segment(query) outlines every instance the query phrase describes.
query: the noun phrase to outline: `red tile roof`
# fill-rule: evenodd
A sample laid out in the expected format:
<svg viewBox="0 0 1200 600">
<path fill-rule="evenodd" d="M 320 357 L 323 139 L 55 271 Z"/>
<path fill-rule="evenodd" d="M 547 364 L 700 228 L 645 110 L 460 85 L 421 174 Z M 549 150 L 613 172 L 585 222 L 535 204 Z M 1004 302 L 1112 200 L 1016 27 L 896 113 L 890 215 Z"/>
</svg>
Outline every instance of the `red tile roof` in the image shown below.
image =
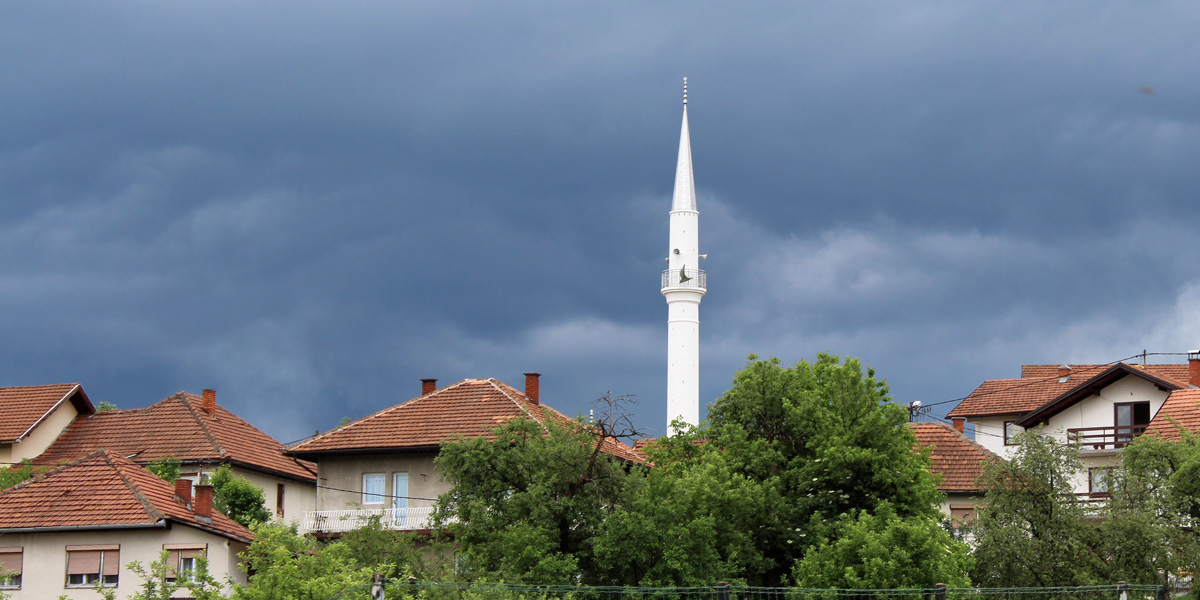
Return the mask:
<svg viewBox="0 0 1200 600">
<path fill-rule="evenodd" d="M 50 465 L 77 459 L 102 447 L 143 464 L 170 455 L 186 463 L 228 463 L 304 482 L 315 482 L 315 465 L 283 454 L 284 445 L 246 422 L 219 405 L 211 415 L 203 409 L 201 397 L 181 392 L 146 408 L 97 412 L 91 416 L 77 418 L 45 452 L 33 461 L 37 464 Z"/>
<path fill-rule="evenodd" d="M 1181 436 L 1178 425 L 1193 433 L 1200 432 L 1200 389 L 1186 389 L 1172 392 L 1148 425 L 1145 434 L 1159 436 L 1165 439 L 1178 440 Z"/>
<path fill-rule="evenodd" d="M 1087 382 L 1108 371 L 1115 365 L 1071 365 L 1072 371 L 1069 378 L 1063 382 L 1059 381 L 1057 365 L 1023 365 L 1022 378 L 987 380 L 952 410 L 948 413 L 948 417 L 971 417 L 1025 414 L 1043 407 L 1076 389 L 1085 386 Z M 1123 365 L 1179 388 L 1188 388 L 1188 364 L 1133 365 Z"/>
<path fill-rule="evenodd" d="M 47 527 L 62 528 L 83 527 L 90 528 L 145 526 L 149 528 L 165 520 L 205 530 L 237 541 L 250 542 L 252 535 L 249 530 L 214 509 L 210 524 L 202 521 L 180 501 L 174 498 L 174 486 L 133 462 L 101 449 L 86 457 L 53 470 L 0 492 L 0 532 Z"/>
<path fill-rule="evenodd" d="M 563 423 L 574 423 L 572 419 L 545 405 L 535 402 L 505 383 L 489 378 L 485 379 L 468 379 L 373 414 L 291 446 L 287 451 L 291 455 L 314 457 L 324 454 L 385 450 L 428 448 L 432 449 L 459 436 L 493 438 L 492 429 L 511 419 L 526 417 L 542 422 L 546 419 L 553 419 Z M 603 450 L 619 458 L 638 463 L 644 462 L 644 457 L 629 446 L 610 437 L 604 441 Z"/>
<path fill-rule="evenodd" d="M 983 462 L 1002 459 L 998 456 L 952 428 L 948 425 L 940 423 L 912 423 L 908 425 L 916 437 L 919 445 L 930 449 L 932 462 L 931 470 L 943 479 L 938 485 L 939 490 L 945 492 L 983 492 L 977 481 L 983 473 Z"/>
<path fill-rule="evenodd" d="M 62 402 L 68 400 L 74 402 L 77 410 L 84 414 L 95 411 L 79 383 L 66 383 L 49 385 L 8 387 L 0 388 L 0 442 L 14 442 L 22 438 L 43 418 Z"/>
</svg>

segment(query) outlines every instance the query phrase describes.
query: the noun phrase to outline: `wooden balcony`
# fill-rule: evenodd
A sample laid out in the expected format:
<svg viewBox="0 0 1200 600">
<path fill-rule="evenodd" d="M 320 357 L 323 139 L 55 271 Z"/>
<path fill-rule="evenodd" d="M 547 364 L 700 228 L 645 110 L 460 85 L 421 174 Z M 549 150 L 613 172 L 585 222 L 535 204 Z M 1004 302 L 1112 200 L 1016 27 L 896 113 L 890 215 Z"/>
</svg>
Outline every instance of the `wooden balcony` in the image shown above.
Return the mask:
<svg viewBox="0 0 1200 600">
<path fill-rule="evenodd" d="M 1067 430 L 1067 438 L 1069 442 L 1078 444 L 1080 448 L 1087 450 L 1096 450 L 1119 449 L 1130 443 L 1144 432 L 1147 427 L 1146 425 L 1131 425 L 1127 426 L 1077 428 Z"/>
</svg>

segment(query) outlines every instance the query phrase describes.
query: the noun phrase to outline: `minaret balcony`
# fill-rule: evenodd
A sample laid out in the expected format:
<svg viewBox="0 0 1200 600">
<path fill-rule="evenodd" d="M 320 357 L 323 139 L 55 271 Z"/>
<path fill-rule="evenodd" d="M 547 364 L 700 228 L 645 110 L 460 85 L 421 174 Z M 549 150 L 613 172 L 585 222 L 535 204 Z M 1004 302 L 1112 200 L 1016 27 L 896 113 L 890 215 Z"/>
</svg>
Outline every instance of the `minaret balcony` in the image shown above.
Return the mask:
<svg viewBox="0 0 1200 600">
<path fill-rule="evenodd" d="M 697 290 L 702 292 L 706 291 L 706 271 L 697 269 L 669 269 L 662 272 L 662 277 L 661 286 L 663 291 L 670 289 L 680 289 Z"/>
</svg>

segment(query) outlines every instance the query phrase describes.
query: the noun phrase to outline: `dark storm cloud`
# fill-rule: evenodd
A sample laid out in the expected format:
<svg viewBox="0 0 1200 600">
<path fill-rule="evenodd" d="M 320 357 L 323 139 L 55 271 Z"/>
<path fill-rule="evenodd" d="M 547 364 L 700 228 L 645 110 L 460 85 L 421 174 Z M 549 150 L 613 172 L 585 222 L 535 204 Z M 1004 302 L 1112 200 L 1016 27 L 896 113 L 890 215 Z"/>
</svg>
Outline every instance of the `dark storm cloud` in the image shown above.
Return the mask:
<svg viewBox="0 0 1200 600">
<path fill-rule="evenodd" d="M 693 145 L 710 291 L 704 302 L 702 398 L 716 398 L 751 351 L 792 362 L 824 350 L 861 357 L 888 378 L 899 400 L 939 401 L 964 395 L 985 377 L 1013 376 L 1020 362 L 1111 361 L 1141 350 L 1179 351 L 1197 343 L 1197 272 L 1186 246 L 1200 211 L 1191 199 L 1200 182 L 1200 86 L 1192 75 L 1200 53 L 1192 39 L 1200 12 L 1178 3 L 920 3 L 596 5 L 378 2 L 350 6 L 298 3 L 19 5 L 0 8 L 0 299 L 3 386 L 81 380 L 94 399 L 139 407 L 181 389 L 218 388 L 221 401 L 279 438 L 291 439 L 414 396 L 418 378 L 496 377 L 519 386 L 522 371 L 542 371 L 545 398 L 571 415 L 606 390 L 640 397 L 639 420 L 661 434 L 666 311 L 658 289 L 678 133 L 680 77 L 690 76 Z"/>
</svg>

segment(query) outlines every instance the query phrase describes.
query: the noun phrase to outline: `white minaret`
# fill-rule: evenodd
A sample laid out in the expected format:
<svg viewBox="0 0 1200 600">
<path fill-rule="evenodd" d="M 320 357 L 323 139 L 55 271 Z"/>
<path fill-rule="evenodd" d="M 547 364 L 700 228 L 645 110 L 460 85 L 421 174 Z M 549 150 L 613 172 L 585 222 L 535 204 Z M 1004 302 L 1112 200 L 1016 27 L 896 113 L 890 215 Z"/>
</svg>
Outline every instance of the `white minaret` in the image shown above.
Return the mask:
<svg viewBox="0 0 1200 600">
<path fill-rule="evenodd" d="M 687 111 L 687 81 L 684 77 L 683 118 L 670 220 L 670 244 L 668 258 L 668 269 L 662 273 L 661 291 L 668 305 L 668 366 L 667 411 L 668 429 L 672 435 L 676 432 L 669 424 L 679 417 L 691 425 L 699 425 L 699 306 L 706 289 L 706 273 L 699 268 L 698 237 L 698 215 L 690 145 L 690 138 Z"/>
</svg>

